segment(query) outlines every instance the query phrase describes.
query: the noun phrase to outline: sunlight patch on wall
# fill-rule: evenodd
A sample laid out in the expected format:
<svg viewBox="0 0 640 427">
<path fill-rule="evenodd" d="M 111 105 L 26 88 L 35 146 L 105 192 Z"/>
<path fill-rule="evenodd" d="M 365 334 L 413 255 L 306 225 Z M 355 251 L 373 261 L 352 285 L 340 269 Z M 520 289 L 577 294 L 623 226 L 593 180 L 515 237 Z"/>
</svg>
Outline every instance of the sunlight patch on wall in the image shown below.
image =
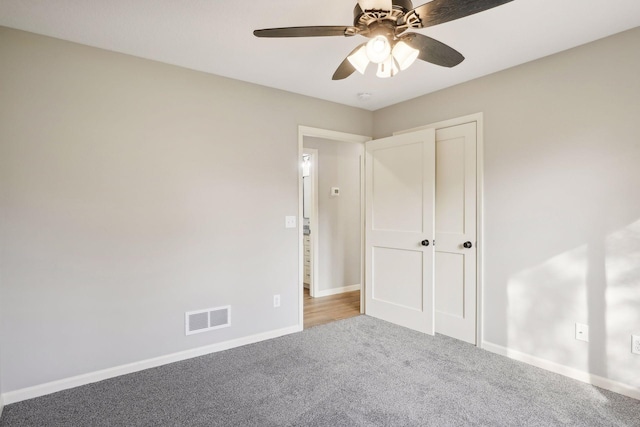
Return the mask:
<svg viewBox="0 0 640 427">
<path fill-rule="evenodd" d="M 513 275 L 508 282 L 508 347 L 520 351 L 548 360 L 586 370 L 588 366 L 588 344 L 574 339 L 575 322 L 587 323 L 588 317 L 586 301 L 587 265 L 587 247 L 584 245 L 553 257 L 542 263 Z"/>
<path fill-rule="evenodd" d="M 607 283 L 606 298 L 608 303 L 607 312 L 607 355 L 610 377 L 626 383 L 640 388 L 640 356 L 631 354 L 630 347 L 630 334 L 640 334 L 640 220 L 622 229 L 607 236 L 605 241 L 606 255 L 606 271 Z"/>
</svg>

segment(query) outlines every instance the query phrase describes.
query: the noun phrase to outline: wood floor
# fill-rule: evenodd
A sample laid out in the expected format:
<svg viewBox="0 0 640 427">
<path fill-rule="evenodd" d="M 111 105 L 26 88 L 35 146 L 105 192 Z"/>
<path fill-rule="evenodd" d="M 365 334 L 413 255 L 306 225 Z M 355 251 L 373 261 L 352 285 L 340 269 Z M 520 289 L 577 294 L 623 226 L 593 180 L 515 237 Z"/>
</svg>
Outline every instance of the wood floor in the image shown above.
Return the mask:
<svg viewBox="0 0 640 427">
<path fill-rule="evenodd" d="M 323 324 L 360 315 L 360 291 L 354 291 L 325 297 L 315 298 L 310 298 L 309 290 L 304 288 L 304 329 Z"/>
</svg>

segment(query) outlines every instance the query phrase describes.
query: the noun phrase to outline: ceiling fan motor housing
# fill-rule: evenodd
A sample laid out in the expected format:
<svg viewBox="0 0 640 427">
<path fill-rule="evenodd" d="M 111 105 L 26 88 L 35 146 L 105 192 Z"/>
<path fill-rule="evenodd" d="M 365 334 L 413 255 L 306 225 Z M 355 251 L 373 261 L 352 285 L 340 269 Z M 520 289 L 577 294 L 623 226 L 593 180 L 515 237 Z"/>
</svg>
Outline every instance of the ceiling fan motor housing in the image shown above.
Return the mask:
<svg viewBox="0 0 640 427">
<path fill-rule="evenodd" d="M 392 0 L 393 9 L 394 9 L 388 17 L 397 19 L 398 15 L 402 16 L 413 9 L 413 5 L 411 0 Z M 354 26 L 359 26 L 359 24 L 362 24 L 361 19 L 365 13 L 362 9 L 359 4 L 356 4 L 354 10 Z"/>
</svg>

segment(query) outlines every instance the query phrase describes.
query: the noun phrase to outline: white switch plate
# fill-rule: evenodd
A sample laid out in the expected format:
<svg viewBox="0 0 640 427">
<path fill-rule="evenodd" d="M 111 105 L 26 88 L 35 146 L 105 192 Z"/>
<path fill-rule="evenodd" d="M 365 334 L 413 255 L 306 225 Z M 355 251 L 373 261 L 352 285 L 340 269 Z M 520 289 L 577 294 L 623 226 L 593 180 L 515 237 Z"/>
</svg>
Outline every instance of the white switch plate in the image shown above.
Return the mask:
<svg viewBox="0 0 640 427">
<path fill-rule="evenodd" d="M 331 196 L 339 196 L 340 194 L 340 189 L 337 187 L 331 187 L 331 191 L 330 192 Z"/>
<path fill-rule="evenodd" d="M 286 216 L 285 219 L 285 228 L 296 228 L 296 216 Z"/>
<path fill-rule="evenodd" d="M 576 322 L 575 331 L 575 336 L 576 340 L 583 340 L 581 341 L 589 342 L 589 326 L 585 324 L 577 323 Z"/>
<path fill-rule="evenodd" d="M 632 335 L 632 353 L 640 355 L 640 335 Z"/>
<path fill-rule="evenodd" d="M 274 308 L 280 307 L 281 300 L 280 299 L 280 295 L 274 295 L 273 300 L 273 304 Z"/>
</svg>

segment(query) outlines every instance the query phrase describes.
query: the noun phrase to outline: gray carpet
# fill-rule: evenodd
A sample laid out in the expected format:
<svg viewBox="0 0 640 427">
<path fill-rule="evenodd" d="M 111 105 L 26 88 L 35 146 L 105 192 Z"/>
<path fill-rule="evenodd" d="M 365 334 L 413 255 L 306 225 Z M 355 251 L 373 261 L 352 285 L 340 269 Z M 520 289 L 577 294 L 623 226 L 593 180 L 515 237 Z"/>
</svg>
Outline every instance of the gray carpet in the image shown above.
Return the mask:
<svg viewBox="0 0 640 427">
<path fill-rule="evenodd" d="M 495 426 L 640 426 L 640 401 L 600 389 L 478 349 L 473 346 L 442 336 L 431 337 L 365 316 L 359 316 L 280 338 L 112 379 L 7 406 L 0 421 L 0 426 L 459 426 L 472 425 Z"/>
</svg>

